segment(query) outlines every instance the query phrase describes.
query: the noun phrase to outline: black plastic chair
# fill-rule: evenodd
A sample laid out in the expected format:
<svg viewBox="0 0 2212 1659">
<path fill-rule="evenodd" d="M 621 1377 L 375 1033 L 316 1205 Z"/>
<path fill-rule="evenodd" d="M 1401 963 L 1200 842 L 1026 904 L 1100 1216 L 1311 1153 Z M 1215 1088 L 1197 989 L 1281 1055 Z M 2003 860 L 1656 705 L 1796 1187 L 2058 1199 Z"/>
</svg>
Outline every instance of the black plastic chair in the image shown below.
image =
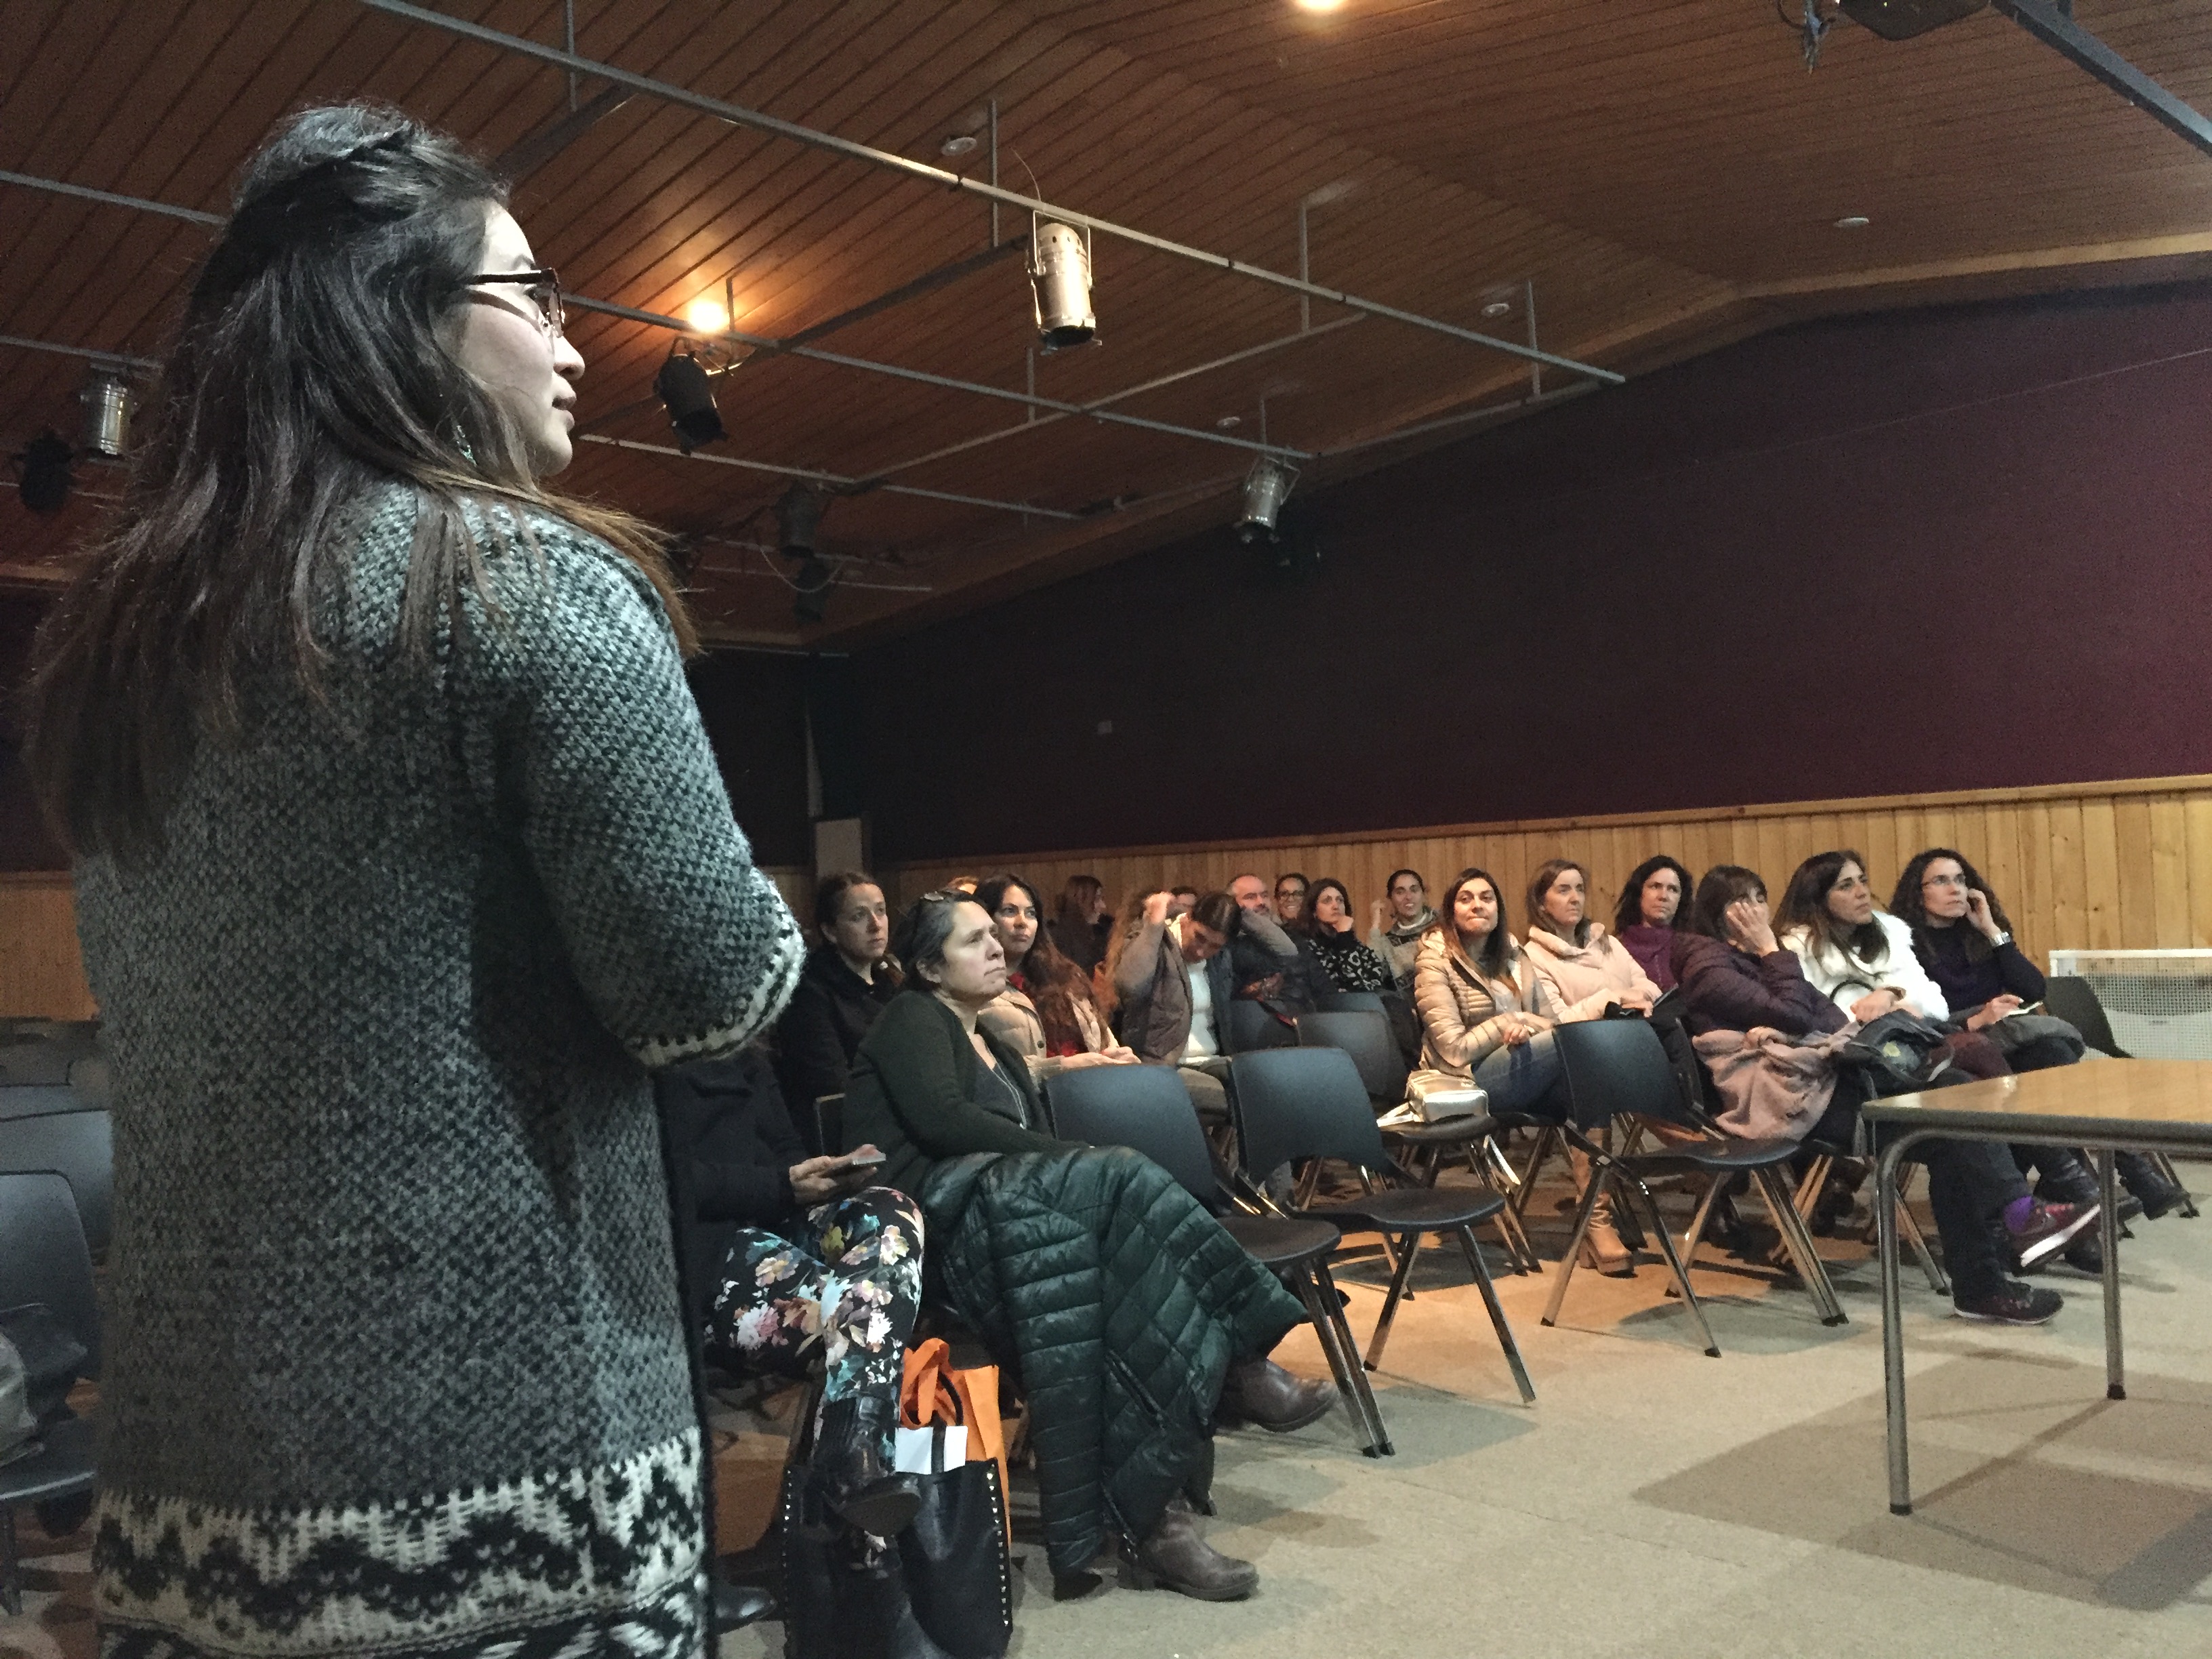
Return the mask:
<svg viewBox="0 0 2212 1659">
<path fill-rule="evenodd" d="M 1386 1109 L 1404 1101 L 1407 1072 L 1385 1015 L 1378 1009 L 1315 1012 L 1297 1018 L 1297 1040 L 1300 1046 L 1337 1048 L 1350 1054 L 1372 1103 Z"/>
<path fill-rule="evenodd" d="M 75 1069 L 98 1059 L 97 1022 L 69 1022 L 33 1019 L 19 1021 L 0 1021 L 0 1086 L 66 1085 Z"/>
<path fill-rule="evenodd" d="M 1535 1395 L 1472 1229 L 1500 1212 L 1505 1201 L 1496 1193 L 1397 1185 L 1374 1188 L 1376 1177 L 1397 1184 L 1407 1177 L 1391 1162 L 1352 1059 L 1341 1050 L 1317 1048 L 1239 1055 L 1231 1062 L 1242 1171 L 1255 1184 L 1267 1172 L 1304 1159 L 1341 1159 L 1358 1170 L 1371 1189 L 1361 1198 L 1300 1208 L 1300 1217 L 1379 1233 L 1395 1248 L 1397 1263 L 1364 1364 L 1371 1370 L 1380 1361 L 1398 1305 L 1406 1297 L 1422 1236 L 1431 1232 L 1450 1234 L 1463 1250 L 1524 1403 L 1533 1403 Z"/>
<path fill-rule="evenodd" d="M 1231 1054 L 1297 1046 L 1298 1039 L 1295 1027 L 1278 1018 L 1261 1003 L 1240 997 L 1231 1001 L 1221 1025 L 1227 1052 Z"/>
<path fill-rule="evenodd" d="M 67 1112 L 106 1109 L 106 1100 L 88 1092 L 76 1090 L 59 1083 L 50 1085 L 0 1085 L 0 1122 L 14 1118 L 40 1116 Z"/>
<path fill-rule="evenodd" d="M 2108 1015 L 2090 981 L 2077 975 L 2056 975 L 2047 979 L 2045 1003 L 2048 1013 L 2075 1026 L 2089 1047 L 2113 1059 L 2134 1058 L 2118 1045 Z M 2163 1153 L 2147 1153 L 2165 1178 L 2183 1192 L 2179 1212 L 2185 1218 L 2196 1218 L 2200 1212 L 2170 1157 Z"/>
<path fill-rule="evenodd" d="M 1796 1141 L 1742 1139 L 1712 1132 L 1682 1096 L 1680 1081 L 1658 1035 L 1645 1019 L 1601 1019 L 1560 1024 L 1553 1031 L 1572 1101 L 1572 1118 L 1563 1133 L 1591 1157 L 1592 1175 L 1542 1323 L 1554 1325 L 1600 1198 L 1609 1190 L 1639 1196 L 1679 1291 L 1711 1357 L 1721 1353 L 1685 1269 L 1718 1191 L 1736 1173 L 1747 1174 L 1763 1198 L 1825 1324 L 1842 1324 L 1846 1319 L 1781 1173 L 1800 1150 Z M 1613 1155 L 1589 1139 L 1589 1132 L 1631 1114 L 1697 1130 L 1701 1139 L 1669 1143 L 1653 1152 Z M 1650 1176 L 1701 1174 L 1709 1178 L 1707 1191 L 1679 1254 L 1646 1181 Z"/>
<path fill-rule="evenodd" d="M 1382 993 L 1371 991 L 1330 991 L 1317 994 L 1314 999 L 1316 1012 L 1370 1012 L 1388 1017 L 1388 1011 Z"/>
<path fill-rule="evenodd" d="M 110 1239 L 113 1170 L 112 1115 L 106 1110 L 70 1110 L 33 1116 L 0 1118 L 0 1173 L 47 1170 L 61 1175 L 72 1190 L 88 1246 L 95 1258 L 105 1255 Z"/>
<path fill-rule="evenodd" d="M 58 1175 L 41 1171 L 0 1174 L 0 1309 L 42 1303 L 86 1347 L 88 1374 L 97 1374 L 100 1336 L 91 1261 L 69 1183 Z M 82 1419 L 67 1420 L 46 1431 L 40 1452 L 0 1466 L 0 1606 L 13 1615 L 22 1607 L 14 1516 L 15 1507 L 74 1498 L 91 1491 L 94 1480 L 93 1425 Z"/>
<path fill-rule="evenodd" d="M 1158 1164 L 1203 1206 L 1256 1261 L 1276 1273 L 1302 1300 L 1369 1455 L 1390 1455 L 1394 1449 L 1363 1369 L 1328 1263 L 1341 1237 L 1334 1223 L 1239 1212 L 1227 1204 L 1215 1160 L 1182 1086 L 1169 1067 L 1116 1066 L 1062 1072 L 1047 1083 L 1055 1133 L 1093 1145 L 1130 1146 Z"/>
</svg>

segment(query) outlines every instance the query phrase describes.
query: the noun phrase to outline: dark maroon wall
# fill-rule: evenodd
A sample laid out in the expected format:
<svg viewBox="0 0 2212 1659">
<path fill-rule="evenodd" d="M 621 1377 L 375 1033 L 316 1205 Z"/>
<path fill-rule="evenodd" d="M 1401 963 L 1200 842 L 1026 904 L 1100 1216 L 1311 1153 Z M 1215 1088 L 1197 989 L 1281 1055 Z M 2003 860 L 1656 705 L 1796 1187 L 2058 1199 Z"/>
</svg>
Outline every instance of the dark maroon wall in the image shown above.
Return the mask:
<svg viewBox="0 0 2212 1659">
<path fill-rule="evenodd" d="M 865 653 L 876 842 L 887 860 L 2212 772 L 2212 286 L 1880 315 L 1803 326 L 1759 338 L 1310 497 L 1324 560 L 1304 582 L 1270 581 L 1226 535 L 1200 537 Z"/>
</svg>

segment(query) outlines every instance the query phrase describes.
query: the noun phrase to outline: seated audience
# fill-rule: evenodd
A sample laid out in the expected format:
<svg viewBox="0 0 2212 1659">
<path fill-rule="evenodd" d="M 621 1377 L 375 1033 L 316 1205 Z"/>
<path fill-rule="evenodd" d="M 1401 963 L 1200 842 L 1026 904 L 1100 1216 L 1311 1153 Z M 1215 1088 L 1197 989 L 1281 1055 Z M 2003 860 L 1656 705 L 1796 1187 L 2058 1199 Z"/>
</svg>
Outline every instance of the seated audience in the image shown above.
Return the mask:
<svg viewBox="0 0 2212 1659">
<path fill-rule="evenodd" d="M 686 1063 L 655 1074 L 655 1087 L 668 1152 L 678 1249 L 691 1325 L 710 1364 L 745 1376 L 823 1376 L 810 1474 L 809 1511 L 824 1510 L 857 1532 L 889 1538 L 914 1518 L 921 1490 L 915 1476 L 893 1471 L 903 1360 L 921 1300 L 923 1220 L 916 1202 L 842 1158 L 807 1154 L 768 1065 L 750 1049 L 726 1058 Z"/>
<path fill-rule="evenodd" d="M 1324 878 L 1312 884 L 1306 894 L 1307 919 L 1302 932 L 1326 973 L 1328 986 L 1338 991 L 1389 991 L 1395 988 L 1392 975 L 1381 957 L 1358 939 L 1347 889 L 1334 878 Z"/>
<path fill-rule="evenodd" d="M 1314 1011 L 1316 994 L 1328 988 L 1328 977 L 1311 949 L 1300 935 L 1285 930 L 1272 914 L 1266 884 L 1255 873 L 1234 877 L 1228 890 L 1239 914 L 1231 930 L 1227 969 L 1237 997 L 1268 1003 L 1276 1012 L 1285 1017 Z"/>
<path fill-rule="evenodd" d="M 1024 1060 L 1035 1079 L 1042 1080 L 1065 1070 L 1111 1063 L 1137 1063 L 1136 1054 L 1115 1041 L 1093 998 L 1088 978 L 1054 948 L 1048 930 L 1042 927 L 1036 890 L 1016 876 L 999 874 L 981 884 L 974 896 L 991 916 L 1008 965 L 1006 990 L 978 1016 L 985 1029 Z"/>
<path fill-rule="evenodd" d="M 1960 1316 L 1981 1322 L 2025 1325 L 2045 1322 L 2063 1305 L 2057 1294 L 2008 1279 L 2001 1238 L 2022 1262 L 2031 1266 L 2057 1253 L 2095 1223 L 2095 1206 L 2048 1206 L 2033 1197 L 2005 1148 L 1987 1142 L 1922 1142 L 1915 1154 L 1929 1167 L 1930 1197 Z M 1850 1024 L 1850 1017 L 1834 997 L 1807 977 L 1802 957 L 1777 941 L 1763 880 L 1749 869 L 1723 864 L 1708 872 L 1698 884 L 1686 925 L 1676 933 L 1673 960 L 1689 1029 L 1695 1034 L 1769 1028 L 1793 1036 L 1833 1033 Z M 1810 1132 L 1811 1138 L 1847 1145 L 1853 1137 L 1857 1108 L 1868 1096 L 1863 1072 L 1839 1065 L 1826 1115 Z"/>
<path fill-rule="evenodd" d="M 1565 1120 L 1569 1104 L 1564 1071 L 1552 1034 L 1557 1014 L 1545 986 L 1504 923 L 1499 889 L 1486 872 L 1465 869 L 1443 894 L 1440 915 L 1421 944 L 1415 975 L 1414 1001 L 1425 1035 L 1419 1062 L 1424 1070 L 1468 1080 L 1486 1091 L 1493 1115 L 1521 1115 Z M 1632 1270 L 1632 1257 L 1613 1228 L 1608 1199 L 1593 1218 L 1583 1247 L 1584 1263 L 1610 1275 Z M 1585 1190 L 1589 1171 L 1588 1153 L 1570 1146 L 1577 1198 Z"/>
<path fill-rule="evenodd" d="M 1068 878 L 1057 902 L 1054 916 L 1049 925 L 1054 945 L 1060 953 L 1088 975 L 1103 961 L 1111 936 L 1112 922 L 1102 882 L 1093 875 L 1078 875 Z"/>
<path fill-rule="evenodd" d="M 872 876 L 846 871 L 826 876 L 818 883 L 815 910 L 818 945 L 809 956 L 797 988 L 776 1028 L 777 1068 L 785 1099 L 811 1152 L 815 1137 L 813 1104 L 822 1096 L 843 1093 L 851 1060 L 863 1036 L 901 985 L 898 964 L 887 955 L 889 921 L 882 889 Z"/>
<path fill-rule="evenodd" d="M 1199 897 L 1197 889 L 1184 886 L 1170 889 L 1170 916 L 1187 915 L 1196 907 Z"/>
<path fill-rule="evenodd" d="M 1426 904 L 1424 878 L 1414 870 L 1403 868 L 1392 872 L 1386 884 L 1387 899 L 1376 901 L 1371 909 L 1369 945 L 1386 963 L 1401 993 L 1410 998 L 1420 939 L 1436 920 L 1435 912 Z"/>
<path fill-rule="evenodd" d="M 1186 1492 L 1204 1486 L 1218 1407 L 1278 1431 L 1315 1422 L 1336 1400 L 1333 1384 L 1298 1380 L 1265 1356 L 1304 1316 L 1300 1304 L 1159 1166 L 1128 1149 L 1081 1146 L 1041 1133 L 1039 1100 L 1025 1065 L 979 1024 L 979 1014 L 1005 990 L 1005 958 L 990 917 L 971 899 L 941 891 L 926 895 L 902 918 L 895 939 L 909 981 L 861 1045 L 848 1098 L 847 1124 L 886 1155 L 879 1179 L 919 1198 L 929 1226 L 928 1289 L 1023 1378 L 1034 1439 L 1046 1550 L 1060 1589 L 1079 1593 L 1100 1547 L 1118 1533 L 1133 1582 L 1208 1599 L 1236 1599 L 1256 1587 L 1256 1569 L 1218 1554 L 1201 1540 Z"/>
<path fill-rule="evenodd" d="M 1228 893 L 1210 893 L 1187 915 L 1170 918 L 1164 890 L 1143 894 L 1116 936 L 1105 975 L 1120 1039 L 1145 1063 L 1176 1066 L 1199 1117 L 1211 1128 L 1228 1123 L 1230 1115 L 1224 1079 L 1227 1074 L 1226 1010 L 1236 989 L 1225 948 L 1243 919 Z M 1291 943 L 1271 921 L 1264 922 L 1280 945 L 1277 960 L 1289 959 Z"/>
<path fill-rule="evenodd" d="M 1616 909 L 1613 936 L 1623 945 L 1662 994 L 1675 988 L 1671 957 L 1674 923 L 1685 908 L 1695 883 L 1688 869 L 1670 857 L 1661 855 L 1648 859 L 1630 873 Z"/>
<path fill-rule="evenodd" d="M 1948 848 L 1922 852 L 1908 863 L 1900 878 L 1889 910 L 1910 928 L 1915 954 L 1942 992 L 1954 1016 L 1981 1024 L 2017 1073 L 2074 1062 L 2085 1052 L 2078 1031 L 2046 1013 L 2021 1014 L 2022 1006 L 2041 1003 L 2046 989 L 2045 976 L 2014 941 L 2010 924 L 1996 896 L 1963 854 Z M 2160 1218 L 2182 1200 L 2182 1189 L 2164 1177 L 2155 1163 L 2139 1152 L 2119 1152 L 2115 1160 L 2122 1179 L 2148 1218 Z M 2079 1169 L 2053 1168 L 2040 1149 L 2020 1148 L 2017 1152 L 2042 1170 L 2038 1190 L 2051 1197 L 2085 1201 L 2096 1197 L 2096 1183 L 2085 1159 L 2075 1155 Z"/>
<path fill-rule="evenodd" d="M 1527 891 L 1529 928 L 1525 949 L 1534 970 L 1547 989 L 1560 1022 L 1571 1022 L 1601 1018 L 1609 1006 L 1648 1015 L 1662 992 L 1631 953 L 1585 915 L 1587 872 L 1573 860 L 1555 858 L 1538 868 Z"/>
<path fill-rule="evenodd" d="M 1273 890 L 1273 913 L 1275 921 L 1287 927 L 1299 921 L 1304 915 L 1310 884 L 1309 880 L 1303 873 L 1294 872 L 1278 876 Z"/>
</svg>

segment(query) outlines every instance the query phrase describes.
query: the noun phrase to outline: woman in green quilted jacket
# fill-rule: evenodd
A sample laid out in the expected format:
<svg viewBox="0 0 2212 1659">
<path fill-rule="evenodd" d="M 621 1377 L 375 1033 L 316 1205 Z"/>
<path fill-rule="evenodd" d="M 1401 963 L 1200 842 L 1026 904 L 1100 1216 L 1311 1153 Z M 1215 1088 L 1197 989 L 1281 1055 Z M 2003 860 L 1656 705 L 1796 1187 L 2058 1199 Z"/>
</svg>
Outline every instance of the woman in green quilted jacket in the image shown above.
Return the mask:
<svg viewBox="0 0 2212 1659">
<path fill-rule="evenodd" d="M 880 1180 L 921 1200 L 930 1233 L 927 1285 L 1022 1376 L 1035 1430 L 1048 1552 L 1061 1594 L 1088 1587 L 1087 1568 L 1111 1531 L 1119 1534 L 1128 1582 L 1210 1600 L 1240 1599 L 1257 1587 L 1256 1568 L 1218 1553 L 1200 1538 L 1184 1492 L 1206 1484 L 1217 1407 L 1279 1432 L 1318 1420 L 1338 1398 L 1333 1383 L 1298 1380 L 1265 1356 L 1304 1316 L 1299 1303 L 1157 1164 L 1126 1148 L 1092 1148 L 1047 1135 L 1026 1065 L 977 1021 L 1006 987 L 1006 959 L 989 914 L 966 894 L 946 890 L 926 894 L 902 919 L 892 945 L 909 978 L 859 1048 L 845 1108 L 847 1136 L 872 1141 L 887 1155 Z"/>
</svg>

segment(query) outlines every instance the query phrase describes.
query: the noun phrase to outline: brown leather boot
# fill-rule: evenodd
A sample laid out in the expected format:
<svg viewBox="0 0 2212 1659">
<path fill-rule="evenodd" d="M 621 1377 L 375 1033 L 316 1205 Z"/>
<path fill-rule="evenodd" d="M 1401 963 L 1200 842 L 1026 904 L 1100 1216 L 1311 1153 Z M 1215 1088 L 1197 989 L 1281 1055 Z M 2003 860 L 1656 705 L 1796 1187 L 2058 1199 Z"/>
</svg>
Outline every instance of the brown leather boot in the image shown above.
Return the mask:
<svg viewBox="0 0 2212 1659">
<path fill-rule="evenodd" d="M 1249 1596 L 1257 1587 L 1259 1574 L 1254 1564 L 1224 1556 L 1207 1545 L 1199 1533 L 1194 1517 L 1182 1498 L 1173 1500 L 1148 1538 L 1133 1551 L 1124 1549 L 1124 1578 L 1130 1587 L 1139 1589 L 1166 1589 L 1204 1601 L 1232 1601 Z"/>
<path fill-rule="evenodd" d="M 1634 1257 L 1613 1227 L 1610 1195 L 1598 1204 L 1583 1238 L 1581 1263 L 1609 1276 L 1634 1276 Z M 1589 1154 L 1571 1146 L 1569 1155 L 1578 1205 L 1594 1176 Z"/>
<path fill-rule="evenodd" d="M 1225 1377 L 1219 1403 L 1224 1413 L 1278 1434 L 1300 1429 L 1318 1420 L 1340 1401 L 1340 1394 L 1333 1381 L 1301 1379 L 1264 1357 L 1231 1363 Z"/>
</svg>

